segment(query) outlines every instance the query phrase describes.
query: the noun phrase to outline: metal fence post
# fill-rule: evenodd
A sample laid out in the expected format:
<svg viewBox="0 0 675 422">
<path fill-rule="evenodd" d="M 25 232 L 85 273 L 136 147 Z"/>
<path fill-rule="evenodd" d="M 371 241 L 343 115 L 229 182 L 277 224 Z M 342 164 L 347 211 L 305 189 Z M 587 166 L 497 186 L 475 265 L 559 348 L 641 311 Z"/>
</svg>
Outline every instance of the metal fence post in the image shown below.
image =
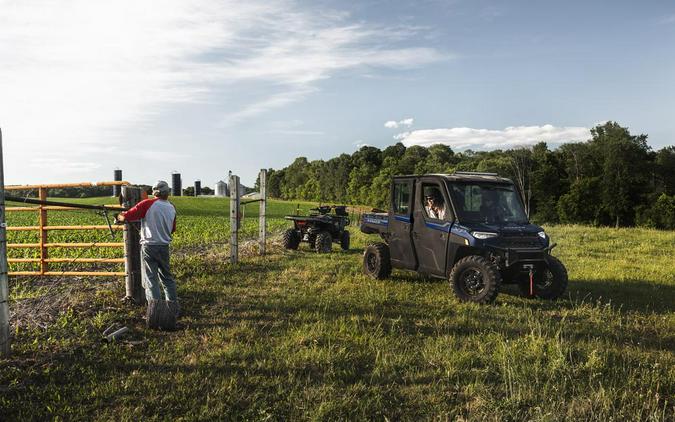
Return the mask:
<svg viewBox="0 0 675 422">
<path fill-rule="evenodd" d="M 132 300 L 135 304 L 140 305 L 145 304 L 145 296 L 142 284 L 140 247 L 140 235 L 138 229 L 138 223 L 129 223 L 125 224 L 123 233 L 125 257 L 125 275 L 126 300 Z M 141 200 L 141 188 L 130 186 L 122 186 L 123 206 L 127 208 L 131 208 Z"/>
<path fill-rule="evenodd" d="M 231 264 L 236 264 L 238 261 L 238 236 L 239 226 L 240 190 L 239 177 L 235 175 L 231 175 L 229 180 L 230 200 L 230 221 L 231 231 L 230 246 L 231 250 L 230 257 Z"/>
<path fill-rule="evenodd" d="M 39 205 L 39 233 L 40 255 L 40 274 L 43 275 L 49 271 L 49 265 L 46 260 L 48 259 L 48 248 L 45 246 L 48 242 L 48 235 L 45 227 L 48 223 L 48 219 L 47 210 L 44 205 Z M 47 201 L 47 188 L 39 188 L 38 191 L 40 201 Z"/>
<path fill-rule="evenodd" d="M 9 356 L 10 352 L 9 317 L 9 298 L 8 275 L 7 248 L 5 213 L 5 207 L 4 172 L 2 148 L 2 133 L 0 128 L 0 356 L 3 357 Z"/>
<path fill-rule="evenodd" d="M 265 255 L 266 251 L 266 233 L 267 229 L 266 222 L 267 196 L 267 185 L 266 187 L 267 170 L 262 168 L 259 175 L 260 197 L 259 220 L 259 251 L 260 255 Z"/>
</svg>

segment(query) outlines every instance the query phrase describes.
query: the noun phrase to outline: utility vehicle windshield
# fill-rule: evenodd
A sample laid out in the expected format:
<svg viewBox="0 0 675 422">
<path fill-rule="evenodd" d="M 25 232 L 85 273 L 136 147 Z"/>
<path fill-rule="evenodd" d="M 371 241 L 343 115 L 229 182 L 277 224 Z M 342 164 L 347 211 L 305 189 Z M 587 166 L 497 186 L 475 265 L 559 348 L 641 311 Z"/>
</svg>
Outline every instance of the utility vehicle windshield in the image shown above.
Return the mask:
<svg viewBox="0 0 675 422">
<path fill-rule="evenodd" d="M 468 222 L 494 224 L 504 224 L 509 223 L 526 224 L 528 220 L 516 191 L 513 186 L 507 185 L 480 183 L 461 183 L 453 182 L 450 189 L 460 222 Z"/>
</svg>

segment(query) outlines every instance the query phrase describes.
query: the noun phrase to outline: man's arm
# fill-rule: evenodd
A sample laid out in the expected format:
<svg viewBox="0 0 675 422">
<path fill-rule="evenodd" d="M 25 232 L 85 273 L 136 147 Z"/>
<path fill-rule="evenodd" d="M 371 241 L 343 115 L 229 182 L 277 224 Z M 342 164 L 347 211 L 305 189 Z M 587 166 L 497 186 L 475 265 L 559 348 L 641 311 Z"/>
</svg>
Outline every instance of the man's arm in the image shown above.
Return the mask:
<svg viewBox="0 0 675 422">
<path fill-rule="evenodd" d="M 120 213 L 119 221 L 137 221 L 145 217 L 150 206 L 154 203 L 156 199 L 147 199 L 140 202 L 130 209 L 128 211 Z"/>
</svg>

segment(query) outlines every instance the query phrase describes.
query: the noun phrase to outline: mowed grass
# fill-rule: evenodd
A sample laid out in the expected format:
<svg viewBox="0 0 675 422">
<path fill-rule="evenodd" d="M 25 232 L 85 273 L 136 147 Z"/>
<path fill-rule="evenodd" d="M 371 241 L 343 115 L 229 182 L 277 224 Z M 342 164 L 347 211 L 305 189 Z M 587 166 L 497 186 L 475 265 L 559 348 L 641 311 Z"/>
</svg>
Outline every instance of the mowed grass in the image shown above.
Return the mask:
<svg viewBox="0 0 675 422">
<path fill-rule="evenodd" d="M 184 311 L 179 332 L 155 332 L 143 328 L 143 309 L 120 304 L 125 289 L 121 280 L 79 279 L 82 289 L 46 328 L 22 327 L 15 332 L 12 358 L 0 362 L 0 419 L 45 419 L 49 418 L 121 420 L 209 419 L 284 420 L 403 420 L 446 419 L 485 420 L 673 420 L 675 416 L 675 265 L 673 261 L 675 233 L 638 229 L 603 229 L 578 226 L 546 227 L 559 246 L 554 250 L 570 270 L 569 294 L 555 302 L 523 299 L 507 287 L 492 306 L 461 304 L 453 297 L 447 282 L 426 279 L 396 270 L 390 280 L 374 281 L 361 275 L 361 251 L 373 239 L 352 228 L 352 250 L 317 256 L 304 243 L 299 251 L 284 251 L 274 237 L 267 257 L 256 257 L 253 245 L 246 246 L 240 265 L 228 265 L 229 207 L 224 199 L 174 198 L 179 212 L 179 230 L 174 241 L 174 266 Z M 38 295 L 44 284 L 27 278 L 11 280 L 13 307 L 24 298 Z M 272 202 L 270 228 L 277 233 L 289 225 L 280 216 L 294 211 L 297 203 Z M 101 341 L 101 332 L 113 323 L 132 328 L 127 341 L 108 343 Z M 257 232 L 257 221 L 249 219 L 243 224 L 246 238 Z M 246 210 L 247 217 L 256 215 L 256 203 Z"/>
</svg>

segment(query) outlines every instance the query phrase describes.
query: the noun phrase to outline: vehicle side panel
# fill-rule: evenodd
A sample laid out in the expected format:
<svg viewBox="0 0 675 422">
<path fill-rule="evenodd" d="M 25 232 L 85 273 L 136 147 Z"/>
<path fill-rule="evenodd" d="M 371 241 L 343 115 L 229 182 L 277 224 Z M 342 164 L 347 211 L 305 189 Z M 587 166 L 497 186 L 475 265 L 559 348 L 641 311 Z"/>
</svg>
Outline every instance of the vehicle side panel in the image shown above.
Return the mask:
<svg viewBox="0 0 675 422">
<path fill-rule="evenodd" d="M 446 205 L 449 205 L 447 195 L 444 184 L 440 183 L 437 178 L 422 178 L 416 183 L 414 207 L 413 242 L 418 255 L 419 264 L 418 271 L 424 273 L 441 277 L 445 277 L 446 271 L 446 263 L 449 233 L 452 225 L 451 219 L 451 212 L 446 212 L 446 218 L 442 220 L 428 217 L 425 211 L 424 206 L 423 189 L 423 185 L 438 187 L 442 194 Z"/>
<path fill-rule="evenodd" d="M 393 267 L 403 269 L 415 270 L 417 267 L 417 258 L 412 239 L 412 226 L 413 222 L 412 209 L 412 204 L 414 196 L 414 179 L 397 179 L 395 178 L 392 183 L 391 192 L 391 201 L 389 215 L 389 242 L 391 261 Z M 406 195 L 402 195 L 401 192 L 407 192 L 407 202 L 405 199 Z"/>
<path fill-rule="evenodd" d="M 370 234 L 382 234 L 388 232 L 389 228 L 389 215 L 386 213 L 364 213 L 361 218 L 360 228 L 363 233 Z"/>
</svg>

